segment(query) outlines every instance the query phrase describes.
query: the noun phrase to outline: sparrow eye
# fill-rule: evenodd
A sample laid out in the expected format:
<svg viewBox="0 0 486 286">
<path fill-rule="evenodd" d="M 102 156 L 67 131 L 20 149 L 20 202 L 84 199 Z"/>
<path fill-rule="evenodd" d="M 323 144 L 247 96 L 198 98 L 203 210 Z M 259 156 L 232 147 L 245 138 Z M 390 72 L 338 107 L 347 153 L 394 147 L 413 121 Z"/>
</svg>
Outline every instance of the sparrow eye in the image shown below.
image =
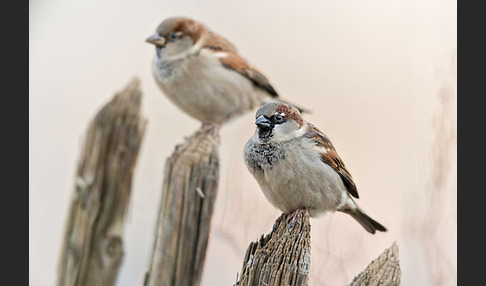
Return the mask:
<svg viewBox="0 0 486 286">
<path fill-rule="evenodd" d="M 284 119 L 282 115 L 276 115 L 275 118 L 276 122 L 280 122 Z"/>
<path fill-rule="evenodd" d="M 178 31 L 179 32 L 175 32 L 171 33 L 170 37 L 172 38 L 170 39 L 180 39 L 182 35 L 182 32 Z"/>
</svg>

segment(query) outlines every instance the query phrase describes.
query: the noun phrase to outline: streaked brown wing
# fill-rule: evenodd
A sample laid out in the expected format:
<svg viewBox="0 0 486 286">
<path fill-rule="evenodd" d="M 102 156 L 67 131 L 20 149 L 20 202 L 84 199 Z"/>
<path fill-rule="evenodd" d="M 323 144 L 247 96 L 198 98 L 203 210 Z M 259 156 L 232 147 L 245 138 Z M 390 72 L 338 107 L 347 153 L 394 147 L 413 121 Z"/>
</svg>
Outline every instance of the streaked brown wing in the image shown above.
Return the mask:
<svg viewBox="0 0 486 286">
<path fill-rule="evenodd" d="M 357 188 L 349 172 L 346 168 L 343 162 L 339 156 L 333 145 L 326 135 L 314 126 L 309 123 L 310 129 L 306 136 L 311 139 L 315 142 L 316 146 L 323 148 L 323 150 L 321 153 L 321 160 L 325 163 L 332 167 L 340 176 L 349 193 L 355 198 L 359 198 Z"/>
<path fill-rule="evenodd" d="M 224 66 L 237 72 L 244 76 L 253 82 L 257 86 L 263 89 L 268 92 L 271 97 L 278 97 L 278 94 L 265 76 L 255 68 L 250 66 L 243 58 L 236 54 L 228 54 L 228 56 L 219 59 Z"/>
<path fill-rule="evenodd" d="M 232 53 L 237 53 L 237 51 L 236 47 L 223 37 L 213 32 L 210 32 L 210 35 L 206 41 L 206 44 L 203 46 L 212 50 L 225 52 Z"/>
</svg>

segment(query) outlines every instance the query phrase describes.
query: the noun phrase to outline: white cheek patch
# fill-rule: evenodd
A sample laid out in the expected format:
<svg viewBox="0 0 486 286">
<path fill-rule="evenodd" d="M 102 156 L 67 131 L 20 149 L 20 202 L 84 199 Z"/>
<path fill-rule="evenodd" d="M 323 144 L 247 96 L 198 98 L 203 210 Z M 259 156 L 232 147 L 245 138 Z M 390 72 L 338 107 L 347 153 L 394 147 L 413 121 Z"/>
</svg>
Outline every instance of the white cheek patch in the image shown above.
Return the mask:
<svg viewBox="0 0 486 286">
<path fill-rule="evenodd" d="M 306 134 L 307 128 L 305 127 L 298 129 L 294 129 L 297 127 L 295 123 L 287 121 L 287 122 L 283 124 L 275 125 L 274 140 L 276 142 L 286 141 L 289 140 L 300 137 Z"/>
<path fill-rule="evenodd" d="M 181 54 L 174 55 L 167 59 L 170 61 L 173 61 L 181 59 L 187 57 L 188 55 L 192 55 L 198 52 L 201 48 L 203 44 L 203 40 L 201 39 L 199 39 L 192 47 L 184 52 L 180 53 Z"/>
</svg>

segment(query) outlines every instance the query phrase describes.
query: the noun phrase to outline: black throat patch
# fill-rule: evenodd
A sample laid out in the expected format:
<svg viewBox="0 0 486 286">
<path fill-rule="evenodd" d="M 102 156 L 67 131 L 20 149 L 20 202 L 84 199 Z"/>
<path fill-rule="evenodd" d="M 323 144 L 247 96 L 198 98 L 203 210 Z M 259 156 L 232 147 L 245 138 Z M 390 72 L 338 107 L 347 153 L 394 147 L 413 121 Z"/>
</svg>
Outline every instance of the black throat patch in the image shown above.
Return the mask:
<svg viewBox="0 0 486 286">
<path fill-rule="evenodd" d="M 253 150 L 253 154 L 254 163 L 261 169 L 272 169 L 276 165 L 283 159 L 285 158 L 285 152 L 281 149 L 279 145 L 275 144 L 258 144 Z"/>
<path fill-rule="evenodd" d="M 260 128 L 259 127 L 258 133 L 259 139 L 260 139 L 262 143 L 267 143 L 273 138 L 274 134 L 274 125 L 272 124 L 270 128 L 264 128 L 266 129 Z"/>
</svg>

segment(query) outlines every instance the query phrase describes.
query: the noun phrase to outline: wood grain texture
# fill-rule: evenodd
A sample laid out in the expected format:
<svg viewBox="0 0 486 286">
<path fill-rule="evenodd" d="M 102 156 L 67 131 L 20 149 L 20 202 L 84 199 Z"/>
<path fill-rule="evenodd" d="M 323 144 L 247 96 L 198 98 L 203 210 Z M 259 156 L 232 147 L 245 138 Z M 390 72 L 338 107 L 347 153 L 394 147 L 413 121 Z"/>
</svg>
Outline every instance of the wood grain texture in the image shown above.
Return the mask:
<svg viewBox="0 0 486 286">
<path fill-rule="evenodd" d="M 240 276 L 236 284 L 239 286 L 254 286 L 259 285 L 263 286 L 280 285 L 292 286 L 307 285 L 310 266 L 310 228 L 309 215 L 307 210 L 297 210 L 290 214 L 283 214 L 278 218 L 273 231 L 254 242 L 251 242 L 246 252 Z"/>
<path fill-rule="evenodd" d="M 144 285 L 149 286 L 158 286 L 199 285 L 203 269 L 214 203 L 217 191 L 219 172 L 219 126 L 204 126 L 182 144 L 176 147 L 171 157 L 166 161 L 162 195 L 151 261 L 146 275 Z"/>
<path fill-rule="evenodd" d="M 122 239 L 125 215 L 130 196 L 132 177 L 146 125 L 146 120 L 141 118 L 140 109 L 142 93 L 139 88 L 140 83 L 138 79 L 133 79 L 126 88 L 115 95 L 113 99 L 99 111 L 89 126 L 77 170 L 74 194 L 69 211 L 58 271 L 58 278 L 57 285 L 62 286 L 74 285 L 79 286 L 85 285 L 96 286 L 114 285 L 119 267 L 123 257 L 123 243 Z"/>
<path fill-rule="evenodd" d="M 401 273 L 399 262 L 398 246 L 395 241 L 391 247 L 387 249 L 377 258 L 369 263 L 369 264 L 361 273 L 356 276 L 348 286 L 395 286 L 400 285 Z"/>
</svg>

